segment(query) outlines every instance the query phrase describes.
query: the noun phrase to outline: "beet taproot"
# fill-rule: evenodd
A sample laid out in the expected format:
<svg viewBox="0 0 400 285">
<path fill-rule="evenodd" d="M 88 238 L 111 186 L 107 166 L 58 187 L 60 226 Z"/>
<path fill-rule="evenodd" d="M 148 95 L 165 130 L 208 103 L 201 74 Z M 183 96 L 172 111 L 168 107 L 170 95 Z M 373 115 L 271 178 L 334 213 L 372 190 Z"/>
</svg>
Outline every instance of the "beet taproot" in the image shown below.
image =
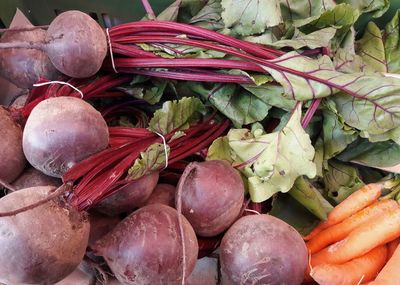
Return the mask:
<svg viewBox="0 0 400 285">
<path fill-rule="evenodd" d="M 168 206 L 159 204 L 153 204 L 141 208 L 131 214 L 120 223 L 108 234 L 98 242 L 94 248 L 96 254 L 102 255 L 118 280 L 123 284 L 142 285 L 180 284 L 182 277 L 182 258 L 183 256 L 182 251 L 183 247 L 178 224 L 178 214 L 176 210 Z M 189 222 L 182 216 L 184 235 L 184 241 L 186 261 L 185 272 L 187 277 L 195 267 L 198 251 L 198 246 L 196 236 Z"/>
<path fill-rule="evenodd" d="M 243 204 L 244 198 L 244 185 L 239 173 L 226 161 L 214 160 L 203 162 L 192 162 L 186 168 L 178 183 L 178 189 L 176 199 L 176 203 L 178 203 L 179 188 L 181 187 L 182 203 L 182 214 L 186 217 L 193 227 L 196 233 L 201 236 L 214 236 L 223 232 L 237 219 Z"/>
<path fill-rule="evenodd" d="M 108 146 L 109 138 L 108 128 L 106 122 L 98 111 L 88 103 L 81 99 L 73 97 L 53 97 L 45 100 L 39 103 L 32 111 L 26 123 L 23 134 L 23 150 L 27 159 L 32 166 L 49 176 L 60 177 L 78 162 L 104 149 Z"/>
<path fill-rule="evenodd" d="M 62 185 L 62 181 L 59 179 L 52 177 L 48 176 L 36 169 L 32 167 L 28 167 L 28 168 L 23 171 L 23 172 L 11 185 L 17 190 L 33 187 L 40 186 L 51 186 L 58 187 Z"/>
<path fill-rule="evenodd" d="M 119 190 L 115 193 L 101 201 L 96 207 L 96 210 L 102 213 L 109 215 L 118 215 L 122 213 L 130 212 L 143 205 L 150 196 L 157 184 L 159 177 L 159 172 L 155 171 L 138 179 L 131 182 Z"/>
<path fill-rule="evenodd" d="M 66 204 L 61 196 L 34 208 L 13 216 L 0 218 L 0 282 L 7 284 L 53 284 L 61 280 L 74 271 L 81 261 L 85 253 L 88 241 L 90 225 L 85 214 L 77 211 Z M 12 193 L 0 199 L 0 212 L 4 213 L 24 207 L 45 199 L 55 187 L 45 186 L 22 189 Z"/>
<path fill-rule="evenodd" d="M 225 285 L 234 285 L 238 284 L 242 285 L 259 284 L 282 285 L 298 285 L 302 283 L 308 263 L 308 255 L 306 246 L 300 234 L 292 227 L 283 221 L 275 217 L 268 215 L 262 214 L 256 215 L 244 216 L 234 223 L 225 234 L 220 245 L 220 255 L 221 269 Z"/>
<path fill-rule="evenodd" d="M 175 199 L 176 187 L 170 184 L 167 184 L 161 183 L 157 185 L 156 185 L 155 189 L 147 200 L 145 204 L 147 205 L 154 204 L 163 204 L 171 207 L 175 207 Z"/>
<path fill-rule="evenodd" d="M 13 181 L 21 174 L 24 169 L 26 164 L 26 160 L 23 152 L 22 145 L 22 130 L 20 126 L 15 123 L 11 116 L 9 111 L 4 108 L 0 106 L 0 174 L 0 179 L 8 183 Z"/>
</svg>

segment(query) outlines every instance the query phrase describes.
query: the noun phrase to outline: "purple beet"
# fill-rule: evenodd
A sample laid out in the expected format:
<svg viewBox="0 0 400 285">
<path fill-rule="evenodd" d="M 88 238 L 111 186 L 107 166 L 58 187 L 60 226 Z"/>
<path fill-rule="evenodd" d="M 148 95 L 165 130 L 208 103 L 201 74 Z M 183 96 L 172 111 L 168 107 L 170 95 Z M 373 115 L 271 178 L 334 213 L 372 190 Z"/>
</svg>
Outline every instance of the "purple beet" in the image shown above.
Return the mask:
<svg viewBox="0 0 400 285">
<path fill-rule="evenodd" d="M 147 205 L 154 204 L 162 204 L 167 205 L 171 207 L 175 207 L 175 199 L 176 187 L 170 184 L 163 184 L 163 183 L 157 185 L 151 195 L 148 199 L 145 204 Z"/>
<path fill-rule="evenodd" d="M 53 186 L 58 187 L 62 185 L 62 181 L 59 179 L 52 177 L 46 175 L 36 169 L 32 167 L 30 167 L 24 170 L 24 171 L 11 185 L 17 190 L 33 187 L 40 186 Z"/>
</svg>

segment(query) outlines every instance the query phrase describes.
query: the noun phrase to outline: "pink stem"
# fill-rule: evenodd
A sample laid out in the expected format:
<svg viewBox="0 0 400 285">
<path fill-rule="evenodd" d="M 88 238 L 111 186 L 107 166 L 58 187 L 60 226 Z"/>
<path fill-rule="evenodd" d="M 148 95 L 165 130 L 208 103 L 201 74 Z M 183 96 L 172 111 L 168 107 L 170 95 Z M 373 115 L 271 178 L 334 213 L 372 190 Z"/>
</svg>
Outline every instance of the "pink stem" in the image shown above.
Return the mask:
<svg viewBox="0 0 400 285">
<path fill-rule="evenodd" d="M 150 20 L 151 19 L 156 19 L 156 16 L 153 9 L 152 8 L 148 0 L 142 0 L 142 4 Z"/>
</svg>

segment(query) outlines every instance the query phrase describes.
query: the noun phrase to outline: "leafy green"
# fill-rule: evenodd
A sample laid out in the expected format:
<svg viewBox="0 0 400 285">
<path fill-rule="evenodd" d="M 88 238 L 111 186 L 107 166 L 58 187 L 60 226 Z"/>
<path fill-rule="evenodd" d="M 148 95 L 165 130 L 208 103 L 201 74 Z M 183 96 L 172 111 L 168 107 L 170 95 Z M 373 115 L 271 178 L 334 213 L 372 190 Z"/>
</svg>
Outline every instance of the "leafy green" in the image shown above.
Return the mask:
<svg viewBox="0 0 400 285">
<path fill-rule="evenodd" d="M 318 18 L 321 14 L 329 9 L 334 8 L 336 4 L 334 0 L 280 0 L 282 15 L 285 20 L 292 21 L 307 19 L 310 19 L 307 21 L 311 21 L 314 19 Z"/>
<path fill-rule="evenodd" d="M 300 30 L 296 29 L 294 35 L 292 39 L 286 39 L 273 42 L 270 45 L 278 48 L 289 47 L 296 49 L 300 49 L 304 47 L 307 47 L 312 49 L 320 47 L 328 47 L 330 44 L 330 42 L 336 33 L 336 29 L 332 27 L 328 27 L 313 32 L 308 34 L 303 34 Z"/>
<path fill-rule="evenodd" d="M 226 28 L 231 30 L 235 34 L 242 36 L 245 36 L 262 33 L 267 29 L 265 28 L 276 26 L 282 22 L 281 12 L 278 0 L 258 1 L 260 0 L 221 0 L 221 3 L 223 10 L 221 15 Z"/>
<path fill-rule="evenodd" d="M 397 12 L 391 21 L 386 25 L 384 33 L 385 45 L 385 52 L 388 72 L 396 73 L 400 73 L 400 30 L 399 26 L 400 20 L 400 13 L 398 10 Z"/>
<path fill-rule="evenodd" d="M 129 169 L 127 178 L 133 180 L 137 179 L 150 172 L 161 169 L 166 163 L 166 158 L 169 154 L 169 148 L 167 145 L 167 154 L 165 153 L 165 149 L 164 144 L 157 144 L 150 145 L 145 152 L 141 152 L 140 157 L 136 159 L 133 165 Z"/>
<path fill-rule="evenodd" d="M 337 158 L 343 161 L 350 162 L 356 162 L 366 166 L 379 168 L 395 166 L 400 164 L 400 145 L 392 141 L 387 141 L 372 143 L 365 139 L 359 139 L 352 144 L 344 151 L 337 156 Z"/>
<path fill-rule="evenodd" d="M 273 133 L 265 134 L 261 129 L 257 129 L 252 132 L 246 129 L 231 129 L 228 133 L 227 140 L 222 141 L 223 145 L 230 150 L 231 159 L 233 163 L 248 179 L 249 191 L 252 201 L 257 202 L 261 202 L 266 200 L 276 193 L 289 191 L 292 187 L 295 181 L 299 176 L 306 175 L 311 178 L 316 175 L 316 169 L 315 165 L 312 161 L 314 156 L 314 149 L 308 136 L 300 125 L 301 109 L 299 105 L 295 110 L 287 124 L 282 130 Z M 225 159 L 227 151 L 217 152 L 214 148 L 221 148 L 221 140 L 217 143 L 210 146 L 208 159 Z"/>
<path fill-rule="evenodd" d="M 317 217 L 322 220 L 327 220 L 327 215 L 333 208 L 333 207 L 312 184 L 303 177 L 299 177 L 295 182 L 292 189 L 288 193 L 301 204 Z"/>
<path fill-rule="evenodd" d="M 354 192 L 364 185 L 357 168 L 335 161 L 331 160 L 329 162 L 323 178 L 325 186 L 325 189 L 328 195 L 328 197 L 335 201 L 337 204 L 341 202 Z"/>
<path fill-rule="evenodd" d="M 188 128 L 190 123 L 195 121 L 205 112 L 205 108 L 201 101 L 197 98 L 191 97 L 185 97 L 177 101 L 168 101 L 163 104 L 161 109 L 159 109 L 154 113 L 152 118 L 149 123 L 149 128 L 151 131 L 159 133 L 163 135 L 169 134 L 173 131 L 183 130 Z"/>
<path fill-rule="evenodd" d="M 373 17 L 379 17 L 383 15 L 388 9 L 390 5 L 390 0 L 337 0 L 338 5 L 339 4 L 341 3 L 345 3 L 349 4 L 357 9 L 362 13 L 372 13 Z"/>
<path fill-rule="evenodd" d="M 293 198 L 287 194 L 280 194 L 272 199 L 272 210 L 268 213 L 284 221 L 294 227 L 298 232 L 304 236 L 308 234 L 319 222 L 320 220 L 318 219 L 312 214 Z"/>
<path fill-rule="evenodd" d="M 251 93 L 237 85 L 233 84 L 222 84 L 214 85 L 209 88 L 204 84 L 194 82 L 189 84 L 188 83 L 188 88 L 196 94 L 201 96 L 203 99 L 208 101 L 222 113 L 232 121 L 236 127 L 239 127 L 263 120 L 267 116 L 268 112 L 271 107 L 270 105 Z"/>
<path fill-rule="evenodd" d="M 212 30 L 219 30 L 224 28 L 224 24 L 223 24 L 221 15 L 222 11 L 222 9 L 221 0 L 209 0 L 206 4 L 196 15 L 191 18 L 189 23 L 198 26 Z"/>
</svg>

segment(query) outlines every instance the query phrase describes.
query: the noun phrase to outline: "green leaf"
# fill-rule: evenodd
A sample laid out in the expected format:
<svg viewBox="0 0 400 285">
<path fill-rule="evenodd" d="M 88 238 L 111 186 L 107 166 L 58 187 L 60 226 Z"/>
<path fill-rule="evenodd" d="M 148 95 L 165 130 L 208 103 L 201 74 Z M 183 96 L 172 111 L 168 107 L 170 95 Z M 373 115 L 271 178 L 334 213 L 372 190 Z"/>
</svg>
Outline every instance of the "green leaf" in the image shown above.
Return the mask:
<svg viewBox="0 0 400 285">
<path fill-rule="evenodd" d="M 337 0 L 338 4 L 342 3 L 346 3 L 357 9 L 362 13 L 372 13 L 373 17 L 379 17 L 383 15 L 389 8 L 390 4 L 390 0 Z"/>
<path fill-rule="evenodd" d="M 304 236 L 308 234 L 320 221 L 312 214 L 293 198 L 289 195 L 285 194 L 281 194 L 273 198 L 272 204 L 272 208 L 269 214 L 278 218 L 284 221 L 295 228 L 300 234 Z"/>
<path fill-rule="evenodd" d="M 387 68 L 386 61 L 385 51 L 383 43 L 381 31 L 375 23 L 371 22 L 367 26 L 363 36 L 357 43 L 357 52 L 361 57 L 366 65 L 364 71 L 377 72 L 387 72 Z"/>
<path fill-rule="evenodd" d="M 323 177 L 323 169 L 325 160 L 324 159 L 324 146 L 323 139 L 320 137 L 318 137 L 314 145 L 315 151 L 314 162 L 316 166 L 317 172 L 317 176 L 319 177 Z"/>
<path fill-rule="evenodd" d="M 262 120 L 266 117 L 271 106 L 266 103 L 265 102 L 239 86 L 234 84 L 213 85 L 211 88 L 207 88 L 205 84 L 192 82 L 187 86 L 198 95 L 200 95 L 204 100 L 208 100 L 211 104 L 232 121 L 236 127 L 240 127 L 246 125 Z"/>
<path fill-rule="evenodd" d="M 222 20 L 221 14 L 223 10 L 221 4 L 221 0 L 209 0 L 206 4 L 196 15 L 192 17 L 189 23 L 198 26 L 212 30 L 219 30 L 224 28 L 224 24 Z"/>
<path fill-rule="evenodd" d="M 357 139 L 358 135 L 357 131 L 350 127 L 345 125 L 344 121 L 338 113 L 332 110 L 326 109 L 323 112 L 323 130 L 322 134 L 324 146 L 324 159 L 327 160 L 334 157 L 345 149 L 350 144 Z"/>
<path fill-rule="evenodd" d="M 148 79 L 139 79 L 136 81 L 131 82 L 129 86 L 123 86 L 116 88 L 138 99 L 142 99 L 146 101 L 151 104 L 155 104 L 159 102 L 162 96 L 163 95 L 168 84 L 168 81 L 163 79 L 152 79 L 146 78 Z"/>
<path fill-rule="evenodd" d="M 293 38 L 291 39 L 282 40 L 271 43 L 270 45 L 279 48 L 287 47 L 291 47 L 294 49 L 299 49 L 305 47 L 312 49 L 322 47 L 330 47 L 330 42 L 336 33 L 336 29 L 331 27 L 327 27 L 329 28 L 324 28 L 308 34 L 304 34 L 297 29 Z"/>
<path fill-rule="evenodd" d="M 400 31 L 399 27 L 400 19 L 400 11 L 397 12 L 391 21 L 386 25 L 384 33 L 385 43 L 384 42 L 385 47 L 386 63 L 387 61 L 388 72 L 395 73 L 400 73 Z"/>
<path fill-rule="evenodd" d="M 168 101 L 163 104 L 162 108 L 156 111 L 153 116 L 149 123 L 149 128 L 151 131 L 159 133 L 165 135 L 170 133 L 173 131 L 183 130 L 188 128 L 190 123 L 195 121 L 205 112 L 205 108 L 201 101 L 197 98 L 189 97 L 184 97 L 178 101 L 176 100 L 172 101 Z"/>
<path fill-rule="evenodd" d="M 389 167 L 395 166 L 400 164 L 400 145 L 392 141 L 388 141 L 373 143 L 370 142 L 366 139 L 359 139 L 352 144 L 343 152 L 336 157 L 342 161 L 351 162 L 356 162 L 366 166 L 378 168 Z"/>
<path fill-rule="evenodd" d="M 170 21 L 177 21 L 179 11 L 182 0 L 177 0 L 174 2 L 163 11 L 157 16 L 157 20 Z"/>
<path fill-rule="evenodd" d="M 306 175 L 311 178 L 316 175 L 316 169 L 315 165 L 312 161 L 314 156 L 314 149 L 308 136 L 301 126 L 300 120 L 301 116 L 301 106 L 298 106 L 295 110 L 287 124 L 282 130 L 265 135 L 261 129 L 257 129 L 252 133 L 246 129 L 231 129 L 228 133 L 227 138 L 229 142 L 231 157 L 237 167 L 248 179 L 249 191 L 252 201 L 257 202 L 261 202 L 268 199 L 278 192 L 286 192 L 291 189 L 295 181 L 299 176 Z"/>
<path fill-rule="evenodd" d="M 302 56 L 295 52 L 291 52 L 277 59 L 271 60 L 268 67 L 264 66 L 265 70 L 271 74 L 285 89 L 285 94 L 291 98 L 301 101 L 324 97 L 334 94 L 337 94 L 332 97 L 336 104 L 338 111 L 343 117 L 347 124 L 362 131 L 367 132 L 372 135 L 381 134 L 400 126 L 400 86 L 400 79 L 385 77 L 376 73 L 372 74 L 356 73 L 349 74 L 339 72 L 335 70 L 332 62 L 328 56 L 323 56 L 318 59 L 314 59 Z M 309 76 L 314 79 L 308 79 Z M 338 94 L 340 88 L 341 93 Z"/>
<path fill-rule="evenodd" d="M 354 50 L 344 49 L 345 48 L 341 48 L 337 50 L 336 51 L 333 59 L 334 69 L 337 71 L 344 73 L 359 73 L 364 71 L 365 65 L 361 56 L 357 55 Z"/>
<path fill-rule="evenodd" d="M 333 208 L 333 207 L 311 183 L 302 177 L 299 177 L 295 182 L 293 187 L 288 193 L 301 204 L 312 213 L 321 220 L 327 220 L 327 215 Z"/>
<path fill-rule="evenodd" d="M 136 159 L 134 163 L 130 168 L 128 172 L 127 178 L 131 180 L 137 179 L 149 173 L 160 169 L 165 166 L 166 158 L 169 154 L 169 147 L 167 146 L 168 154 L 165 153 L 165 149 L 163 144 L 157 144 L 150 145 L 145 152 L 141 152 L 140 157 Z"/>
<path fill-rule="evenodd" d="M 251 85 L 242 85 L 243 89 L 244 88 L 259 99 L 268 105 L 272 106 L 289 111 L 293 109 L 296 105 L 296 101 L 289 98 L 284 97 L 284 90 L 281 85 L 271 84 L 264 84 L 259 86 Z"/>
<path fill-rule="evenodd" d="M 362 187 L 364 184 L 360 177 L 358 170 L 354 167 L 335 161 L 329 160 L 328 167 L 324 174 L 324 179 L 325 189 L 329 197 L 337 203 L 337 204 L 341 202 L 345 199 L 355 191 Z"/>
<path fill-rule="evenodd" d="M 329 9 L 334 8 L 336 4 L 334 0 L 280 0 L 281 4 L 282 15 L 284 19 L 292 21 L 307 19 L 310 21 L 320 16 L 321 14 Z"/>
<path fill-rule="evenodd" d="M 267 29 L 265 28 L 276 26 L 282 22 L 281 12 L 278 0 L 258 1 L 260 0 L 222 0 L 221 2 L 223 10 L 222 14 L 222 18 L 226 28 L 231 30 L 238 35 L 245 36 L 262 33 Z"/>
</svg>

